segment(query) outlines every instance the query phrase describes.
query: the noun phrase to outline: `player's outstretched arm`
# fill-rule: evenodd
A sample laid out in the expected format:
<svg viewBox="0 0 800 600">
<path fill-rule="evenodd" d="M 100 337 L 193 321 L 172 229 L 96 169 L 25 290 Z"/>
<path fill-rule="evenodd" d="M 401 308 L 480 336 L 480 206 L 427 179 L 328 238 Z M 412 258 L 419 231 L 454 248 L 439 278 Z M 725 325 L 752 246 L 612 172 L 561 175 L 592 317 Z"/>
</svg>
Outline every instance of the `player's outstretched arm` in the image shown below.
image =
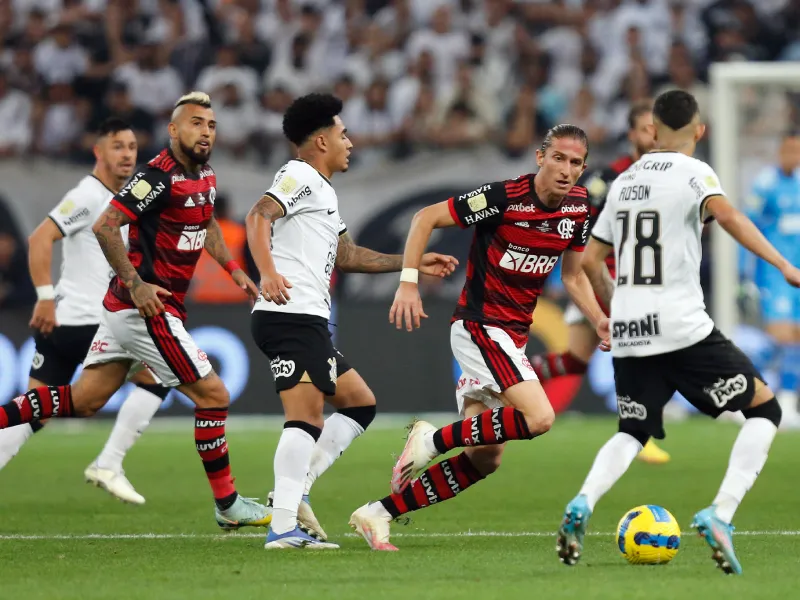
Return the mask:
<svg viewBox="0 0 800 600">
<path fill-rule="evenodd" d="M 701 211 L 703 219 L 707 215 L 713 216 L 720 226 L 732 236 L 739 244 L 780 270 L 786 281 L 795 287 L 800 287 L 800 271 L 787 260 L 764 236 L 752 221 L 741 212 L 731 205 L 725 196 L 719 195 L 713 195 L 706 199 Z"/>
<path fill-rule="evenodd" d="M 561 278 L 566 290 L 572 300 L 596 329 L 606 315 L 598 303 L 592 286 L 586 273 L 582 267 L 582 255 L 585 253 L 572 250 L 568 250 L 563 253 L 562 272 Z M 608 273 L 605 263 L 601 264 Z"/>
<path fill-rule="evenodd" d="M 164 312 L 164 306 L 158 295 L 171 296 L 170 292 L 158 286 L 145 283 L 141 278 L 129 259 L 126 246 L 121 231 L 122 227 L 132 222 L 131 218 L 111 203 L 93 225 L 92 229 L 107 260 L 118 276 L 122 284 L 130 290 L 132 299 L 142 317 L 152 317 Z"/>
<path fill-rule="evenodd" d="M 256 286 L 243 270 L 239 264 L 234 260 L 227 246 L 221 229 L 215 217 L 212 217 L 207 228 L 205 243 L 204 248 L 222 267 L 226 269 L 238 286 L 242 289 L 254 300 L 258 297 L 259 292 Z"/>
<path fill-rule="evenodd" d="M 403 266 L 403 255 L 392 255 L 380 253 L 370 249 L 356 245 L 349 233 L 345 232 L 339 238 L 336 266 L 343 271 L 355 273 L 375 273 L 400 272 Z M 435 276 L 445 277 L 453 273 L 458 262 L 454 257 L 433 253 L 427 253 L 422 257 L 419 269 L 422 273 Z"/>
<path fill-rule="evenodd" d="M 606 257 L 613 250 L 613 246 L 607 244 L 592 235 L 581 257 L 581 267 L 586 275 L 597 298 L 600 302 L 599 307 L 602 311 L 609 312 L 614 291 L 614 284 L 605 262 Z M 609 320 L 604 316 L 596 326 L 598 336 L 605 341 L 609 334 Z"/>
<path fill-rule="evenodd" d="M 57 324 L 56 319 L 55 294 L 52 282 L 51 271 L 53 248 L 54 243 L 64 237 L 63 233 L 51 218 L 46 218 L 29 237 L 29 270 L 33 284 L 36 288 L 38 299 L 28 326 L 39 331 L 44 335 L 49 335 Z"/>
<path fill-rule="evenodd" d="M 293 285 L 277 272 L 271 252 L 272 225 L 274 221 L 284 216 L 284 210 L 278 202 L 269 194 L 265 194 L 251 209 L 246 218 L 247 239 L 253 259 L 258 269 L 261 280 L 260 285 L 261 293 L 265 301 L 285 304 L 291 299 L 288 291 Z"/>
</svg>

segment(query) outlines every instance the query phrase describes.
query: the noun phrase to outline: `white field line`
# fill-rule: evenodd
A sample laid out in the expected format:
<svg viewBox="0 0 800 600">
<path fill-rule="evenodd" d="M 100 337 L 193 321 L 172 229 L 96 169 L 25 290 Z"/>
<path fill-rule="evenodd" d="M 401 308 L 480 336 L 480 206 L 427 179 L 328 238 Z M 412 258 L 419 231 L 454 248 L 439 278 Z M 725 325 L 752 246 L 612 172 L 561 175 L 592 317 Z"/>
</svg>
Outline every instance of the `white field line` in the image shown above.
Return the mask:
<svg viewBox="0 0 800 600">
<path fill-rule="evenodd" d="M 123 534 L 55 534 L 51 535 L 43 534 L 0 534 L 0 541 L 73 541 L 96 540 L 106 541 L 137 540 L 161 540 L 194 539 L 228 540 L 240 538 L 263 538 L 265 533 L 246 532 L 248 533 L 213 534 L 177 533 L 173 534 L 149 533 Z M 428 532 L 398 533 L 391 534 L 393 538 L 539 538 L 555 537 L 555 531 L 540 532 L 465 531 L 467 532 Z M 733 536 L 800 536 L 800 531 L 782 530 L 773 531 L 735 531 Z M 602 537 L 612 537 L 617 534 L 610 532 L 588 532 L 587 536 Z M 343 537 L 360 537 L 353 533 L 346 533 Z M 693 535 L 694 531 L 682 532 L 682 535 Z"/>
</svg>

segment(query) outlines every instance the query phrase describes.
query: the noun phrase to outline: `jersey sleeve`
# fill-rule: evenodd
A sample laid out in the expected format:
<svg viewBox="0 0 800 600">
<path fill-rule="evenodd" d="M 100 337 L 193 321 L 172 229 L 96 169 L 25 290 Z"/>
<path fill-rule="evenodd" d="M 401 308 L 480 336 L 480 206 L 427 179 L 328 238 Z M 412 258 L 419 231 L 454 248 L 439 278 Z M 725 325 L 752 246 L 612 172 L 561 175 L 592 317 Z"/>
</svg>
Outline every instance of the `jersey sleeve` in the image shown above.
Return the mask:
<svg viewBox="0 0 800 600">
<path fill-rule="evenodd" d="M 591 216 L 587 211 L 582 223 L 579 222 L 575 228 L 574 235 L 568 249 L 579 252 L 583 252 L 588 242 L 591 220 Z"/>
<path fill-rule="evenodd" d="M 466 228 L 473 226 L 489 224 L 497 224 L 501 222 L 509 202 L 506 182 L 495 182 L 483 185 L 474 190 L 462 195 L 451 197 L 448 201 L 448 208 L 453 219 L 459 227 Z"/>
<path fill-rule="evenodd" d="M 271 186 L 265 193 L 276 201 L 281 207 L 286 217 L 290 216 L 308 207 L 313 200 L 311 182 L 308 178 L 308 174 L 304 172 L 302 166 L 295 166 L 295 163 L 291 162 L 279 170 Z"/>
<path fill-rule="evenodd" d="M 693 199 L 692 204 L 692 209 L 698 211 L 698 214 L 703 223 L 708 223 L 712 221 L 714 217 L 705 215 L 705 207 L 706 203 L 712 196 L 719 195 L 724 196 L 725 194 L 720 183 L 719 178 L 713 169 L 707 164 L 701 161 L 697 161 L 697 165 L 690 174 L 688 185 L 691 191 Z"/>
<path fill-rule="evenodd" d="M 609 246 L 614 246 L 614 231 L 615 217 L 613 214 L 613 208 L 607 202 L 597 218 L 591 230 L 590 236 Z"/>
<path fill-rule="evenodd" d="M 169 173 L 150 167 L 138 168 L 136 173 L 122 189 L 114 197 L 111 201 L 111 205 L 125 213 L 133 222 L 137 221 L 141 215 L 157 208 L 169 198 L 171 181 Z"/>
<path fill-rule="evenodd" d="M 56 225 L 66 238 L 79 232 L 86 227 L 93 224 L 95 214 L 98 208 L 96 199 L 89 198 L 87 194 L 82 194 L 78 188 L 66 194 L 56 207 L 47 215 Z"/>
<path fill-rule="evenodd" d="M 341 217 L 339 219 L 339 225 L 338 230 L 339 228 L 338 234 L 339 236 L 343 235 L 348 232 L 347 231 L 347 227 Z"/>
</svg>

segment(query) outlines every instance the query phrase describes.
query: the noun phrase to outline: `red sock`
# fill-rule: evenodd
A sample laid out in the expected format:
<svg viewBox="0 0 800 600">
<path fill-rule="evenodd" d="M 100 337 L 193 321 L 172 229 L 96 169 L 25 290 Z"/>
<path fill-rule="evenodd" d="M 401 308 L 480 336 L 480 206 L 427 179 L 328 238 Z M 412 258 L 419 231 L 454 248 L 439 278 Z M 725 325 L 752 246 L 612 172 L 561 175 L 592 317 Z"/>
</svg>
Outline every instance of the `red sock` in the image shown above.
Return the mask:
<svg viewBox="0 0 800 600">
<path fill-rule="evenodd" d="M 453 497 L 484 478 L 471 462 L 466 454 L 462 452 L 456 456 L 443 461 L 432 466 L 411 482 L 401 494 L 392 494 L 384 498 L 381 502 L 388 512 L 395 518 L 408 512 L 414 511 Z"/>
<path fill-rule="evenodd" d="M 228 408 L 223 409 L 195 409 L 195 436 L 196 448 L 203 462 L 204 468 L 218 506 L 223 510 L 231 506 L 238 496 L 231 475 L 225 430 Z"/>
<path fill-rule="evenodd" d="M 433 438 L 434 444 L 441 454 L 458 447 L 492 445 L 504 443 L 511 440 L 528 439 L 532 438 L 522 413 L 512 407 L 505 407 L 487 410 L 473 417 L 447 425 L 434 433 Z"/>
<path fill-rule="evenodd" d="M 0 407 L 0 429 L 11 427 L 21 424 L 57 417 L 68 417 L 73 416 L 73 409 L 70 384 L 65 386 L 46 386 L 33 389 L 5 404 Z"/>
<path fill-rule="evenodd" d="M 582 375 L 586 373 L 589 364 L 584 362 L 573 354 L 569 352 L 559 354 L 555 353 L 550 353 L 531 357 L 531 364 L 541 383 L 548 380 L 569 375 Z"/>
</svg>

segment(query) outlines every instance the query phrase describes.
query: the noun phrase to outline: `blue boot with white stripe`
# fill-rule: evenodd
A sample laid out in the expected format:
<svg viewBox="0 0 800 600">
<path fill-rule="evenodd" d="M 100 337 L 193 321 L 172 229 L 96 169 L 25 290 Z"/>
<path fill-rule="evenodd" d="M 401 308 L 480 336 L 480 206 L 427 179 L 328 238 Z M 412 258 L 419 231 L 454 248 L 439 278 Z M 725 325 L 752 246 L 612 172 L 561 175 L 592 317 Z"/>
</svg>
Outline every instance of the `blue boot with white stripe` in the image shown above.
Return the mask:
<svg viewBox="0 0 800 600">
<path fill-rule="evenodd" d="M 316 550 L 339 549 L 339 545 L 322 540 L 307 528 L 298 524 L 295 529 L 281 534 L 277 534 L 270 528 L 266 537 L 265 546 L 266 549 L 311 549 Z"/>
<path fill-rule="evenodd" d="M 575 566 L 581 557 L 584 539 L 592 512 L 585 495 L 578 495 L 567 505 L 561 525 L 558 531 L 557 542 L 557 550 L 560 560 L 566 565 Z"/>
</svg>

